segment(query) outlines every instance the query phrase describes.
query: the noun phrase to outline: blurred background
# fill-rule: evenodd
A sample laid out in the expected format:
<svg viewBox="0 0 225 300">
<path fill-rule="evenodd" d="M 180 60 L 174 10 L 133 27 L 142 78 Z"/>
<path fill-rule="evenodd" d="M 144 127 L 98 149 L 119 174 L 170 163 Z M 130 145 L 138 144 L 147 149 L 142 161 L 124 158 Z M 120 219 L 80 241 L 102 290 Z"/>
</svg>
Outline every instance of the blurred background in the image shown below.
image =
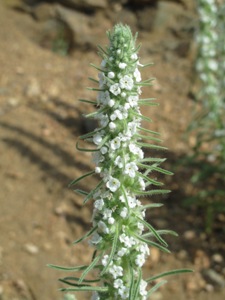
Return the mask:
<svg viewBox="0 0 225 300">
<path fill-rule="evenodd" d="M 147 218 L 157 229 L 166 228 L 179 232 L 179 238 L 168 238 L 171 254 L 164 254 L 153 248 L 144 270 L 147 276 L 178 268 L 192 268 L 196 271 L 190 275 L 182 275 L 169 278 L 169 283 L 154 294 L 151 299 L 198 300 L 225 300 L 225 266 L 224 159 L 225 155 L 224 138 L 224 122 L 217 118 L 219 129 L 214 127 L 215 119 L 206 120 L 213 106 L 204 106 L 199 95 L 202 87 L 195 65 L 200 53 L 196 37 L 199 30 L 199 16 L 196 0 L 111 0 L 48 0 L 0 0 L 0 7 L 0 150 L 0 300 L 61 300 L 65 297 L 58 290 L 62 285 L 56 280 L 69 274 L 47 268 L 48 263 L 59 265 L 72 266 L 89 263 L 93 251 L 84 243 L 72 247 L 72 242 L 91 228 L 92 203 L 82 206 L 82 198 L 67 187 L 70 181 L 93 168 L 91 157 L 88 153 L 79 153 L 75 147 L 78 136 L 92 130 L 96 124 L 84 118 L 82 114 L 93 111 L 92 107 L 78 101 L 79 98 L 95 100 L 96 94 L 85 89 L 90 85 L 88 77 L 98 78 L 96 70 L 90 67 L 90 63 L 100 64 L 101 60 L 97 54 L 97 44 L 107 45 L 106 31 L 119 22 L 128 24 L 134 33 L 138 31 L 138 40 L 142 45 L 140 52 L 141 63 L 155 62 L 153 66 L 143 70 L 143 78 L 156 77 L 153 88 L 143 88 L 143 97 L 157 97 L 161 106 L 145 108 L 144 113 L 155 121 L 151 124 L 144 124 L 149 128 L 160 132 L 168 151 L 163 153 L 149 151 L 146 155 L 167 157 L 164 167 L 176 174 L 172 177 L 162 176 L 166 189 L 172 189 L 170 195 L 157 198 L 143 199 L 143 201 L 163 201 L 164 207 L 149 212 Z M 99 180 L 94 177 L 82 182 L 81 187 L 91 189 Z M 90 294 L 75 295 L 81 300 L 90 299 Z M 224 98 L 221 98 L 220 115 L 224 115 Z M 222 5 L 223 1 L 216 1 L 217 5 Z M 202 101 L 208 101 L 205 93 Z M 220 62 L 224 65 L 224 57 Z"/>
</svg>

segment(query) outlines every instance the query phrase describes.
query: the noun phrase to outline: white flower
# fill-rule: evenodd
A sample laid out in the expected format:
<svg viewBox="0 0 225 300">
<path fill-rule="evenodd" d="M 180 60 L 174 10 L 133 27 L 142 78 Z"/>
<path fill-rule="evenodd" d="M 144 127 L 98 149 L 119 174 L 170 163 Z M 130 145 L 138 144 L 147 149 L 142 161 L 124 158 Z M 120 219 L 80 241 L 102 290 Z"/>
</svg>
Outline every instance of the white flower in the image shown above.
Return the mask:
<svg viewBox="0 0 225 300">
<path fill-rule="evenodd" d="M 103 219 L 105 220 L 111 217 L 112 213 L 112 210 L 106 208 L 103 212 Z"/>
<path fill-rule="evenodd" d="M 133 208 L 137 206 L 137 202 L 136 198 L 129 196 L 127 196 L 127 198 L 128 204 L 130 208 Z"/>
<path fill-rule="evenodd" d="M 123 283 L 122 279 L 116 279 L 113 284 L 114 288 L 118 288 L 122 286 L 123 284 Z"/>
<path fill-rule="evenodd" d="M 94 202 L 94 207 L 99 210 L 103 210 L 102 209 L 104 205 L 104 203 L 103 199 L 99 199 Z"/>
<path fill-rule="evenodd" d="M 106 234 L 110 233 L 109 232 L 109 229 L 103 221 L 99 221 L 98 226 L 98 230 L 99 228 L 100 232 L 102 232 Z"/>
<path fill-rule="evenodd" d="M 116 109 L 113 113 L 113 115 L 112 113 L 110 117 L 111 121 L 117 120 L 115 119 L 119 118 L 117 119 L 122 120 L 123 119 L 123 115 L 121 111 L 118 109 Z"/>
<path fill-rule="evenodd" d="M 95 173 L 100 174 L 101 172 L 101 167 L 95 167 Z"/>
<path fill-rule="evenodd" d="M 98 233 L 94 233 L 91 240 L 91 243 L 96 245 L 97 244 L 102 240 L 102 238 Z"/>
<path fill-rule="evenodd" d="M 132 90 L 133 86 L 133 80 L 129 75 L 125 75 L 125 76 L 121 78 L 119 82 L 120 82 L 120 87 L 127 90 Z"/>
<path fill-rule="evenodd" d="M 106 184 L 107 188 L 109 188 L 111 192 L 115 192 L 120 186 L 120 183 L 118 179 L 112 177 L 111 176 L 109 180 Z"/>
<path fill-rule="evenodd" d="M 92 156 L 93 159 L 92 160 L 97 166 L 99 163 L 104 161 L 104 158 L 99 151 L 95 152 L 94 152 Z"/>
<path fill-rule="evenodd" d="M 124 232 L 123 234 L 120 235 L 119 239 L 121 243 L 125 243 L 123 244 L 128 248 L 129 248 L 135 245 L 136 243 L 135 239 L 132 237 L 127 236 Z"/>
<path fill-rule="evenodd" d="M 135 264 L 140 267 L 142 267 L 145 262 L 145 256 L 142 254 L 138 254 L 135 260 Z"/>
<path fill-rule="evenodd" d="M 105 266 L 106 266 L 106 265 L 108 261 L 109 255 L 104 255 L 102 259 L 102 265 Z"/>
<path fill-rule="evenodd" d="M 109 106 L 112 107 L 114 106 L 115 102 L 115 100 L 114 99 L 110 99 L 108 103 Z"/>
<path fill-rule="evenodd" d="M 121 54 L 121 49 L 119 49 L 115 52 L 117 52 L 117 54 Z"/>
<path fill-rule="evenodd" d="M 150 255 L 150 251 L 148 246 L 146 245 L 148 244 L 142 243 L 141 244 L 137 246 L 137 250 L 141 252 L 141 255 L 142 253 L 145 257 L 146 256 Z"/>
<path fill-rule="evenodd" d="M 119 137 L 114 138 L 111 142 L 110 140 L 110 148 L 113 150 L 119 149 L 121 145 L 121 141 Z"/>
<path fill-rule="evenodd" d="M 97 145 L 99 145 L 102 141 L 102 133 L 99 132 L 97 133 L 93 136 L 93 143 Z"/>
<path fill-rule="evenodd" d="M 104 146 L 102 147 L 101 147 L 100 151 L 103 155 L 107 153 L 108 152 L 108 148 Z"/>
<path fill-rule="evenodd" d="M 136 82 L 140 82 L 141 80 L 141 75 L 138 69 L 139 68 L 136 68 L 133 75 L 134 75 L 134 76 L 136 80 Z"/>
<path fill-rule="evenodd" d="M 120 62 L 119 65 L 120 70 L 121 69 L 125 69 L 127 65 L 128 64 Z"/>
<path fill-rule="evenodd" d="M 118 293 L 121 297 L 123 299 L 128 299 L 129 295 L 129 288 L 125 286 L 123 286 L 118 289 Z"/>
<path fill-rule="evenodd" d="M 121 266 L 113 265 L 109 268 L 109 272 L 113 277 L 115 279 L 118 277 L 123 276 L 123 268 Z"/>
<path fill-rule="evenodd" d="M 117 255 L 121 257 L 124 256 L 127 251 L 127 248 L 122 247 L 117 253 Z"/>
<path fill-rule="evenodd" d="M 109 125 L 110 130 L 112 131 L 116 128 L 116 124 L 114 122 L 110 122 Z"/>
<path fill-rule="evenodd" d="M 128 209 L 125 207 L 121 210 L 120 215 L 122 218 L 126 218 L 128 213 Z"/>
<path fill-rule="evenodd" d="M 105 61 L 107 60 L 102 60 L 101 65 L 101 67 L 105 68 L 103 67 L 105 67 L 107 62 Z"/>
<path fill-rule="evenodd" d="M 115 160 L 114 159 L 114 164 L 120 168 L 124 167 L 123 166 L 123 161 L 121 157 L 122 156 L 117 156 Z"/>
<path fill-rule="evenodd" d="M 106 81 L 105 74 L 102 72 L 98 74 L 99 80 L 99 87 L 102 88 L 103 88 L 106 83 Z"/>
<path fill-rule="evenodd" d="M 115 223 L 115 219 L 113 217 L 109 217 L 111 218 L 108 218 L 108 223 L 111 225 Z"/>
<path fill-rule="evenodd" d="M 97 292 L 93 292 L 91 299 L 92 300 L 100 300 L 99 294 Z"/>
<path fill-rule="evenodd" d="M 109 91 L 115 95 L 119 95 L 121 92 L 120 85 L 118 83 L 114 83 L 116 84 L 111 85 L 109 90 L 111 90 Z"/>
<path fill-rule="evenodd" d="M 132 178 L 134 178 L 136 176 L 136 172 L 138 169 L 137 165 L 133 162 L 129 163 L 125 166 L 124 174 L 126 174 L 130 176 Z"/>
<path fill-rule="evenodd" d="M 115 73 L 111 71 L 111 72 L 108 73 L 108 77 L 111 79 L 115 77 Z"/>
<path fill-rule="evenodd" d="M 137 106 L 138 100 L 138 96 L 131 96 L 133 95 L 129 96 L 127 100 L 128 100 L 128 104 L 129 103 L 131 107 L 133 107 Z"/>
<path fill-rule="evenodd" d="M 131 55 L 131 59 L 136 60 L 138 57 L 136 53 L 134 53 Z"/>
<path fill-rule="evenodd" d="M 142 279 L 141 278 L 140 287 L 140 295 L 142 296 L 146 296 L 147 294 L 146 288 L 147 286 L 147 282 Z"/>
</svg>

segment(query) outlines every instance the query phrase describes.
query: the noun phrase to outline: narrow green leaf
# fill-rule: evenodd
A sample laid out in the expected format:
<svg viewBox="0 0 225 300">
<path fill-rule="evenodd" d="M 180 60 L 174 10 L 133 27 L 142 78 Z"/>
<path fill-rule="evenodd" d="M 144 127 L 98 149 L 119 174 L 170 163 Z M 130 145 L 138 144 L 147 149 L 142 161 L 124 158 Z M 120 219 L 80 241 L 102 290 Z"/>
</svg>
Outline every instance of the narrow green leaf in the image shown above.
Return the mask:
<svg viewBox="0 0 225 300">
<path fill-rule="evenodd" d="M 97 46 L 101 52 L 102 51 L 107 57 L 108 55 L 107 49 L 106 51 L 101 45 L 97 45 Z"/>
<path fill-rule="evenodd" d="M 152 122 L 152 118 L 151 120 L 150 118 L 138 113 L 134 112 L 132 112 L 133 115 L 137 117 L 142 119 L 143 120 L 150 122 Z"/>
<path fill-rule="evenodd" d="M 107 263 L 104 267 L 100 274 L 101 276 L 107 271 L 112 260 L 114 255 L 117 248 L 118 239 L 119 235 L 119 228 L 118 230 L 119 225 L 117 222 L 114 238 L 113 236 L 113 241 L 111 251 L 107 261 Z"/>
<path fill-rule="evenodd" d="M 61 280 L 69 281 L 73 281 L 78 282 L 80 278 L 78 277 L 65 277 L 58 280 L 62 281 Z M 98 282 L 101 280 L 99 279 L 95 279 L 91 280 L 85 279 L 82 281 L 85 283 L 91 283 Z"/>
<path fill-rule="evenodd" d="M 151 136 L 145 135 L 135 134 L 135 137 L 148 140 L 153 140 L 157 142 L 162 142 L 162 140 Z"/>
<path fill-rule="evenodd" d="M 163 184 L 157 181 L 152 179 L 147 176 L 143 175 L 145 174 L 139 173 L 139 177 L 140 175 L 143 179 L 151 184 L 155 185 L 156 186 L 162 186 Z"/>
<path fill-rule="evenodd" d="M 168 175 L 173 175 L 173 173 L 164 169 L 163 169 L 159 167 L 154 167 L 153 165 L 152 169 L 161 173 Z"/>
<path fill-rule="evenodd" d="M 60 291 L 65 292 L 83 291 L 94 291 L 102 293 L 104 293 L 108 292 L 108 287 L 99 287 L 95 286 L 97 287 L 87 286 L 80 286 L 82 287 L 72 288 L 63 288 L 59 289 Z"/>
<path fill-rule="evenodd" d="M 160 133 L 147 129 L 146 128 L 138 127 L 139 130 L 150 133 L 156 135 L 160 135 Z"/>
<path fill-rule="evenodd" d="M 105 71 L 94 64 L 92 62 L 90 65 L 96 69 L 101 72 L 103 72 Z"/>
<path fill-rule="evenodd" d="M 136 191 L 135 189 L 134 193 L 137 195 L 141 195 L 145 196 L 150 195 L 165 194 L 170 192 L 170 190 L 157 190 L 141 191 Z"/>
<path fill-rule="evenodd" d="M 161 273 L 155 276 L 149 277 L 151 278 L 146 279 L 146 282 L 150 282 L 163 277 L 172 275 L 176 275 L 182 273 L 190 273 L 194 271 L 190 269 L 176 269 L 174 270 L 173 270 Z"/>
<path fill-rule="evenodd" d="M 76 144 L 76 149 L 82 152 L 96 152 L 100 150 L 98 149 L 93 149 L 83 148 L 79 147 L 78 141 Z"/>
<path fill-rule="evenodd" d="M 73 186 L 74 185 L 84 178 L 92 175 L 96 172 L 94 171 L 90 171 L 92 172 L 89 172 L 83 175 L 78 178 L 73 180 L 69 185 L 69 187 Z"/>
<path fill-rule="evenodd" d="M 80 271 L 86 269 L 87 267 L 86 265 L 74 267 L 64 267 L 50 264 L 46 265 L 51 268 L 58 269 L 56 270 L 71 271 L 69 272 L 74 271 Z"/>
<path fill-rule="evenodd" d="M 139 101 L 154 101 L 158 99 L 156 98 L 142 98 L 144 99 L 139 99 Z"/>
<path fill-rule="evenodd" d="M 141 147 L 149 148 L 153 149 L 166 150 L 168 149 L 165 147 L 160 146 L 146 143 L 138 142 L 136 142 L 137 145 Z"/>
<path fill-rule="evenodd" d="M 91 233 L 93 233 L 97 230 L 97 226 L 94 227 L 82 237 L 79 239 L 74 241 L 73 244 L 76 244 L 84 240 L 90 236 L 93 234 Z"/>
<path fill-rule="evenodd" d="M 136 300 L 138 296 L 139 292 L 140 284 L 142 277 L 142 273 L 141 268 L 139 268 L 138 273 L 138 277 L 136 282 L 134 286 L 134 287 L 133 299 L 131 300 Z"/>
<path fill-rule="evenodd" d="M 89 103 L 90 104 L 97 105 L 97 103 L 98 102 L 89 100 L 83 99 L 79 99 L 80 102 Z"/>
<path fill-rule="evenodd" d="M 151 295 L 163 285 L 168 282 L 165 280 L 164 280 L 158 283 L 154 286 L 148 291 L 147 296 L 148 297 Z"/>
<path fill-rule="evenodd" d="M 97 80 L 91 77 L 88 77 L 89 80 L 94 82 L 98 84 L 99 84 L 99 80 Z"/>
<path fill-rule="evenodd" d="M 164 159 L 160 158 L 145 158 L 139 161 L 142 162 L 154 162 L 161 163 L 165 161 L 167 159 L 163 158 Z"/>
<path fill-rule="evenodd" d="M 161 207 L 165 204 L 159 203 L 153 203 L 145 205 L 140 208 L 142 210 L 150 208 L 154 208 Z"/>
<path fill-rule="evenodd" d="M 134 283 L 135 285 L 134 276 L 134 269 L 130 260 L 129 268 L 131 276 L 131 280 L 129 292 L 129 300 L 133 300 L 134 298 L 134 290 L 135 286 Z"/>
<path fill-rule="evenodd" d="M 160 236 L 161 235 L 169 234 L 177 237 L 178 235 L 175 231 L 169 230 L 157 230 L 157 232 Z M 141 236 L 145 238 L 149 237 L 152 237 L 153 235 L 153 233 L 149 232 L 147 233 L 145 233 Z"/>
<path fill-rule="evenodd" d="M 89 193 L 80 189 L 74 189 L 73 191 L 81 195 L 87 196 Z"/>
<path fill-rule="evenodd" d="M 79 136 L 80 139 L 85 139 L 91 137 L 95 134 L 101 131 L 103 129 L 101 128 L 96 130 L 95 130 L 91 132 L 89 132 L 86 134 Z"/>
<path fill-rule="evenodd" d="M 144 238 L 142 236 L 134 234 L 135 237 L 141 241 L 148 244 L 148 245 L 159 249 L 164 252 L 169 253 L 171 252 L 168 249 L 161 245 L 157 243 Z"/>
<path fill-rule="evenodd" d="M 103 184 L 103 180 L 101 180 L 98 184 L 86 197 L 83 202 L 83 204 L 88 203 L 86 202 L 90 200 L 90 199 L 94 194 L 101 186 Z"/>
<path fill-rule="evenodd" d="M 99 91 L 97 92 L 101 91 L 105 91 L 105 89 L 96 88 L 88 87 L 85 89 L 92 91 Z"/>
<path fill-rule="evenodd" d="M 146 67 L 154 65 L 154 63 L 146 63 L 148 64 L 140 65 L 141 68 L 146 68 Z"/>
<path fill-rule="evenodd" d="M 155 102 L 141 101 L 139 99 L 138 103 L 141 105 L 146 106 L 159 106 L 159 103 Z"/>
<path fill-rule="evenodd" d="M 101 257 L 101 255 L 100 255 L 96 257 L 95 258 L 90 264 L 84 271 L 81 276 L 78 282 L 78 283 L 82 283 L 83 280 L 88 273 L 94 268 L 95 268 L 96 265 Z"/>
<path fill-rule="evenodd" d="M 153 226 L 144 220 L 137 216 L 137 218 L 139 221 L 140 222 L 153 233 L 154 237 L 163 245 L 166 247 L 168 247 L 168 245 L 161 237 L 157 232 L 158 231 L 154 229 Z"/>
</svg>

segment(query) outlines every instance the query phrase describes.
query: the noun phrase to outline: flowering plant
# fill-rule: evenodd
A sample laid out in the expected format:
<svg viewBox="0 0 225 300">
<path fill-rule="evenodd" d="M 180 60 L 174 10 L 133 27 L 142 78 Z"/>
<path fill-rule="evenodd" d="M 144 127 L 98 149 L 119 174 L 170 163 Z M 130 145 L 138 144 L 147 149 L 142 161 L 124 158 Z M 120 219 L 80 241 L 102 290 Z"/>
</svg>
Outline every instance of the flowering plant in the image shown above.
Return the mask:
<svg viewBox="0 0 225 300">
<path fill-rule="evenodd" d="M 189 204 L 193 204 L 205 208 L 206 224 L 206 230 L 210 233 L 212 230 L 214 215 L 218 212 L 224 211 L 224 198 L 225 194 L 224 189 L 225 153 L 225 116 L 224 112 L 225 108 L 225 95 L 224 91 L 225 83 L 224 77 L 225 71 L 225 46 L 224 30 L 225 26 L 225 4 L 215 0 L 197 0 L 199 17 L 199 23 L 196 40 L 198 45 L 198 53 L 196 59 L 196 71 L 201 81 L 201 85 L 198 93 L 196 96 L 199 106 L 189 127 L 189 131 L 196 130 L 196 141 L 193 148 L 193 155 L 188 159 L 187 163 L 196 166 L 196 171 L 192 178 L 192 182 L 201 190 L 185 202 Z"/>
<path fill-rule="evenodd" d="M 93 227 L 86 235 L 74 242 L 75 244 L 89 238 L 89 244 L 95 248 L 90 265 L 68 268 L 52 266 L 63 270 L 76 271 L 82 271 L 80 278 L 68 277 L 61 279 L 61 281 L 74 287 L 61 289 L 65 291 L 93 291 L 92 300 L 111 300 L 120 299 L 141 300 L 148 299 L 151 294 L 166 281 L 161 281 L 154 285 L 154 280 L 167 275 L 182 272 L 187 272 L 191 270 L 175 270 L 145 279 L 142 278 L 142 267 L 150 253 L 149 247 L 156 247 L 168 253 L 167 244 L 161 236 L 167 233 L 177 235 L 173 231 L 165 230 L 157 230 L 144 220 L 146 209 L 161 206 L 161 204 L 152 204 L 142 205 L 138 197 L 167 193 L 170 191 L 161 189 L 162 183 L 148 176 L 154 171 L 169 175 L 173 174 L 159 166 L 165 159 L 151 157 L 145 158 L 142 148 L 157 149 L 165 149 L 164 147 L 153 144 L 152 142 L 159 142 L 158 133 L 142 127 L 141 120 L 152 121 L 147 117 L 142 115 L 139 105 L 156 105 L 153 98 L 139 99 L 141 92 L 141 87 L 151 85 L 152 79 L 142 81 L 139 69 L 148 66 L 140 64 L 138 56 L 139 47 L 135 46 L 136 35 L 134 38 L 129 27 L 120 24 L 115 26 L 112 32 L 108 32 L 109 46 L 105 49 L 99 46 L 100 54 L 103 60 L 100 67 L 93 65 L 99 72 L 99 80 L 91 79 L 100 86 L 91 89 L 98 92 L 97 101 L 84 100 L 80 101 L 94 105 L 99 109 L 85 116 L 89 118 L 93 118 L 99 122 L 99 128 L 80 137 L 81 139 L 90 141 L 96 146 L 94 149 L 82 148 L 77 143 L 77 150 L 93 152 L 93 159 L 96 165 L 95 170 L 84 175 L 72 182 L 72 186 L 76 184 L 81 180 L 96 173 L 100 175 L 101 180 L 91 192 L 75 189 L 80 194 L 85 196 L 84 203 L 91 199 L 94 199 Z M 91 270 L 97 270 L 97 278 L 93 280 L 85 278 Z M 101 286 L 92 285 L 97 283 Z M 150 283 L 150 289 L 147 288 Z"/>
</svg>

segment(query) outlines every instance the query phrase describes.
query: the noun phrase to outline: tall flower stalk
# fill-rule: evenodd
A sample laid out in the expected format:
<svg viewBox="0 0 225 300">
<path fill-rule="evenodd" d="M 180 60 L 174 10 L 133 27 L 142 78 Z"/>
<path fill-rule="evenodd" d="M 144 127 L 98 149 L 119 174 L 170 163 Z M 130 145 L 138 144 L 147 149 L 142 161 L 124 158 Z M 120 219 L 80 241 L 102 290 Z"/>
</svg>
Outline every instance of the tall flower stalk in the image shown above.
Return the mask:
<svg viewBox="0 0 225 300">
<path fill-rule="evenodd" d="M 92 199 L 94 200 L 93 227 L 87 234 L 75 242 L 75 244 L 89 237 L 89 244 L 94 247 L 94 253 L 90 265 L 71 268 L 55 267 L 65 270 L 82 272 L 79 278 L 73 277 L 67 277 L 60 280 L 74 287 L 61 289 L 65 291 L 93 291 L 92 300 L 119 300 L 123 299 L 138 300 L 146 300 L 160 286 L 165 283 L 164 279 L 154 286 L 153 281 L 157 278 L 178 272 L 186 272 L 190 270 L 178 270 L 164 273 L 144 280 L 142 276 L 142 268 L 150 252 L 149 247 L 156 247 L 165 252 L 169 252 L 167 244 L 161 236 L 166 233 L 177 235 L 169 230 L 157 230 L 144 220 L 146 209 L 161 206 L 161 204 L 152 204 L 142 205 L 138 197 L 168 193 L 168 190 L 161 189 L 162 184 L 149 175 L 155 172 L 171 175 L 172 173 L 163 169 L 158 165 L 166 159 L 151 157 L 145 158 L 142 148 L 155 149 L 166 149 L 153 143 L 159 142 L 158 133 L 142 127 L 141 120 L 152 121 L 147 117 L 142 115 L 139 105 L 156 105 L 154 98 L 140 99 L 142 86 L 151 86 L 152 78 L 142 81 L 139 69 L 148 66 L 140 64 L 138 56 L 138 51 L 140 47 L 135 45 L 136 36 L 133 37 L 129 27 L 120 24 L 115 26 L 112 32 L 108 32 L 109 45 L 106 49 L 99 46 L 99 53 L 102 58 L 100 67 L 93 65 L 99 72 L 99 80 L 89 78 L 99 86 L 91 89 L 98 92 L 97 101 L 91 101 L 83 99 L 81 101 L 95 105 L 98 110 L 85 116 L 89 118 L 93 118 L 99 122 L 99 127 L 93 131 L 80 137 L 80 139 L 89 141 L 96 145 L 94 149 L 84 149 L 77 144 L 77 150 L 93 152 L 93 160 L 96 166 L 94 171 L 88 173 L 73 181 L 70 186 L 77 184 L 80 180 L 97 173 L 100 177 L 100 181 L 90 193 L 76 188 L 76 192 L 84 196 L 84 203 Z M 90 270 L 95 270 L 96 280 L 91 280 L 86 278 Z"/>
</svg>

